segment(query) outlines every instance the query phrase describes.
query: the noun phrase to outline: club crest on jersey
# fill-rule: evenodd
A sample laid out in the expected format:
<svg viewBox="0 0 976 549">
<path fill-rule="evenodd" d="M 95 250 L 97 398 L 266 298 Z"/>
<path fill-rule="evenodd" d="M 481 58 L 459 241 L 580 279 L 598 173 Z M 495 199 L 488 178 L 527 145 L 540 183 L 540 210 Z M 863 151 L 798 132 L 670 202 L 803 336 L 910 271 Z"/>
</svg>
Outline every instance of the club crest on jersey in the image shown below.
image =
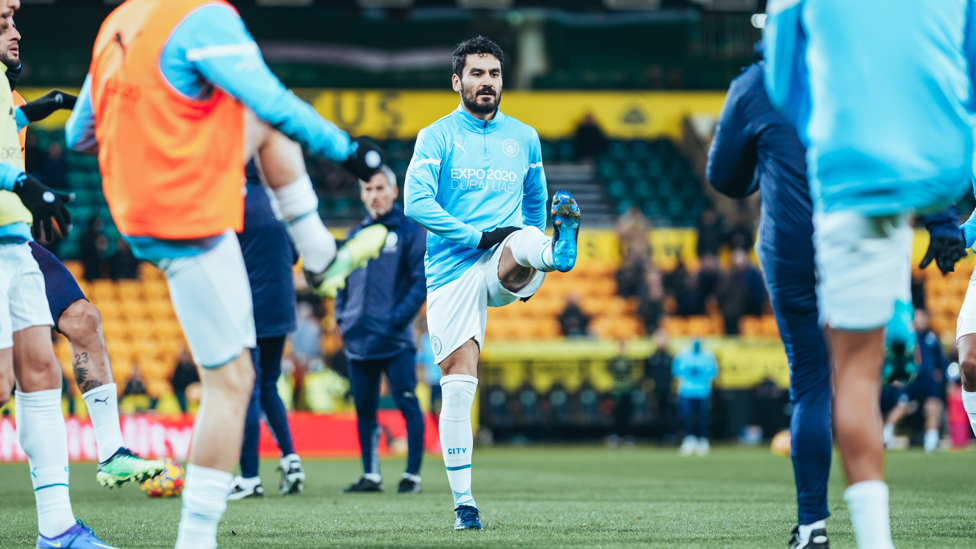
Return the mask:
<svg viewBox="0 0 976 549">
<path fill-rule="evenodd" d="M 437 336 L 431 337 L 431 343 L 432 349 L 435 354 L 439 354 L 441 350 L 442 346 L 441 340 Z"/>
<path fill-rule="evenodd" d="M 398 235 L 394 232 L 389 232 L 386 239 L 384 248 L 383 248 L 382 252 L 385 253 L 395 252 L 397 249 L 398 239 Z"/>
<path fill-rule="evenodd" d="M 505 155 L 509 157 L 514 157 L 518 155 L 520 148 L 518 142 L 515 140 L 510 138 L 503 141 L 502 145 L 502 149 Z"/>
</svg>

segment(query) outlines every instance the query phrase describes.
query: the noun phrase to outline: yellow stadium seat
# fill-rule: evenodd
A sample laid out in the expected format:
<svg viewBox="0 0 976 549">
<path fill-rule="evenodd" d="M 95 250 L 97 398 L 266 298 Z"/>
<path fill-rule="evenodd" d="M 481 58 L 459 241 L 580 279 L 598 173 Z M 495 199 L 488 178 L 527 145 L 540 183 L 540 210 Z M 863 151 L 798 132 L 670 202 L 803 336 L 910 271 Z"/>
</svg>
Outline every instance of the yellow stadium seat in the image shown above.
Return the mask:
<svg viewBox="0 0 976 549">
<path fill-rule="evenodd" d="M 117 295 L 117 289 L 115 283 L 110 280 L 95 280 L 91 282 L 90 292 L 92 296 L 99 301 L 111 301 L 116 299 Z"/>
<path fill-rule="evenodd" d="M 71 260 L 62 262 L 75 279 L 81 281 L 84 277 L 84 268 L 80 261 L 74 260 Z"/>
<path fill-rule="evenodd" d="M 168 286 L 165 280 L 158 279 L 156 280 L 148 280 L 143 283 L 143 294 L 147 299 L 160 298 L 164 298 L 168 300 L 169 296 Z"/>
<path fill-rule="evenodd" d="M 143 263 L 139 265 L 138 271 L 139 277 L 143 281 L 158 280 L 164 280 L 164 274 L 157 268 L 149 263 Z"/>
<path fill-rule="evenodd" d="M 136 300 L 140 299 L 142 295 L 142 290 L 143 284 L 137 280 L 122 280 L 117 283 L 117 291 L 119 299 L 123 301 Z"/>
</svg>

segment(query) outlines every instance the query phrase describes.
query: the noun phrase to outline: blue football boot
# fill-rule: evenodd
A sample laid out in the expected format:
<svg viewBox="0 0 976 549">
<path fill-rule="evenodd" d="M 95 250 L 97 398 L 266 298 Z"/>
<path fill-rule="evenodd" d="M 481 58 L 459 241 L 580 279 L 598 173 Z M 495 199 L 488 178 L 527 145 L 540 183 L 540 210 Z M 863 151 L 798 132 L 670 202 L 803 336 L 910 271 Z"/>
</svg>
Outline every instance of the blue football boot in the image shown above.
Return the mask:
<svg viewBox="0 0 976 549">
<path fill-rule="evenodd" d="M 576 200 L 568 191 L 560 190 L 553 195 L 551 212 L 553 225 L 552 248 L 553 265 L 559 272 L 568 272 L 574 267 L 577 257 L 577 242 L 580 225 L 581 214 Z"/>
<path fill-rule="evenodd" d="M 480 520 L 480 513 L 478 509 L 469 505 L 462 505 L 455 508 L 456 517 L 456 521 L 454 529 L 457 531 L 464 530 L 483 530 Z"/>
<path fill-rule="evenodd" d="M 115 549 L 114 547 L 102 542 L 101 540 L 97 538 L 92 529 L 85 525 L 81 520 L 77 520 L 76 524 L 60 535 L 53 538 L 48 538 L 39 534 L 36 547 L 45 549 L 54 548 L 63 549 L 67 548 L 74 549 Z"/>
</svg>

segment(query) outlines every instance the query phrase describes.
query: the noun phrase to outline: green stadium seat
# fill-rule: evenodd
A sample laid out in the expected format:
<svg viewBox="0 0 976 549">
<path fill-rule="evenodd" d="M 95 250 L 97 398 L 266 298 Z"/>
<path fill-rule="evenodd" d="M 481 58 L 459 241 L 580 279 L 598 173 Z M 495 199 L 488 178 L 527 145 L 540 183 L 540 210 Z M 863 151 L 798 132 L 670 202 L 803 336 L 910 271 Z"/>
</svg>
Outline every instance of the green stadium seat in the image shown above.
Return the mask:
<svg viewBox="0 0 976 549">
<path fill-rule="evenodd" d="M 555 147 L 552 142 L 544 140 L 540 142 L 541 155 L 544 162 L 554 162 L 558 160 L 556 154 Z"/>
<path fill-rule="evenodd" d="M 635 159 L 643 159 L 650 158 L 652 155 L 650 144 L 644 140 L 634 140 L 631 145 L 631 156 Z"/>
<path fill-rule="evenodd" d="M 618 164 L 610 159 L 602 159 L 597 162 L 597 173 L 600 178 L 606 181 L 620 177 L 620 172 Z"/>
<path fill-rule="evenodd" d="M 623 173 L 625 178 L 633 180 L 643 178 L 645 175 L 643 163 L 635 161 L 625 161 L 623 169 Z"/>
<path fill-rule="evenodd" d="M 625 197 L 629 194 L 630 190 L 626 182 L 622 180 L 616 179 L 608 182 L 606 188 L 610 196 L 615 199 L 621 199 Z"/>
<path fill-rule="evenodd" d="M 645 199 L 653 196 L 654 190 L 651 185 L 649 181 L 645 180 L 639 180 L 634 183 L 633 188 L 633 195 L 639 198 Z"/>
<path fill-rule="evenodd" d="M 627 146 L 624 142 L 613 140 L 608 143 L 608 151 L 610 156 L 615 159 L 622 160 L 629 158 L 630 154 Z"/>
<path fill-rule="evenodd" d="M 577 160 L 576 153 L 575 142 L 570 139 L 565 139 L 558 142 L 558 157 L 560 161 L 567 162 L 572 162 Z"/>
</svg>

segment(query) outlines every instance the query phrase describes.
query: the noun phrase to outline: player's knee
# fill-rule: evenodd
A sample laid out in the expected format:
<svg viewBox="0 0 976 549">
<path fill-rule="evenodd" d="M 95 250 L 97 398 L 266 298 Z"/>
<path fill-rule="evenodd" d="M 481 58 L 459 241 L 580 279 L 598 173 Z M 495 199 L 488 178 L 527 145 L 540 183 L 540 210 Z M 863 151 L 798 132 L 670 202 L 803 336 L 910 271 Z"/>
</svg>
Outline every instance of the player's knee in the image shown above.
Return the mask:
<svg viewBox="0 0 976 549">
<path fill-rule="evenodd" d="M 970 392 L 976 391 L 976 353 L 969 353 L 963 357 L 962 356 L 959 364 L 961 377 L 964 389 Z"/>
<path fill-rule="evenodd" d="M 394 393 L 394 401 L 399 410 L 405 413 L 419 410 L 419 402 L 414 391 L 409 390 L 407 391 L 401 391 Z"/>
<path fill-rule="evenodd" d="M 58 328 L 71 342 L 77 345 L 83 345 L 100 337 L 101 329 L 101 318 L 98 309 L 87 300 L 81 299 L 71 304 L 68 308 L 64 310 L 58 320 Z"/>
</svg>

